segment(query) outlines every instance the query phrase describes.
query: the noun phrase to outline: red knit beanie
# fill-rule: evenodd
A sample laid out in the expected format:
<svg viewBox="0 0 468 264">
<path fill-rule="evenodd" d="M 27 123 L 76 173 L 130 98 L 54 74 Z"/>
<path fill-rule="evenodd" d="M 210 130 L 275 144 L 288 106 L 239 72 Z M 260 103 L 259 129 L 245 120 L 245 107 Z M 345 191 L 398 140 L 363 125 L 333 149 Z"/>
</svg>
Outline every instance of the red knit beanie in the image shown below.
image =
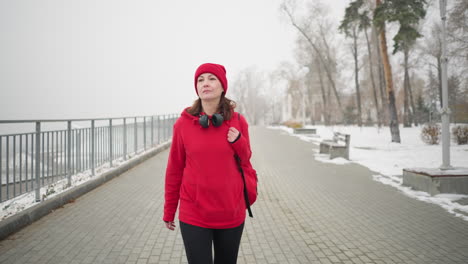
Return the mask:
<svg viewBox="0 0 468 264">
<path fill-rule="evenodd" d="M 219 64 L 210 63 L 206 63 L 201 65 L 196 69 L 194 82 L 195 86 L 195 90 L 198 96 L 197 85 L 197 80 L 200 75 L 204 73 L 209 73 L 213 74 L 218 78 L 222 85 L 225 94 L 227 93 L 228 85 L 227 79 L 226 76 L 226 71 L 224 66 Z"/>
</svg>

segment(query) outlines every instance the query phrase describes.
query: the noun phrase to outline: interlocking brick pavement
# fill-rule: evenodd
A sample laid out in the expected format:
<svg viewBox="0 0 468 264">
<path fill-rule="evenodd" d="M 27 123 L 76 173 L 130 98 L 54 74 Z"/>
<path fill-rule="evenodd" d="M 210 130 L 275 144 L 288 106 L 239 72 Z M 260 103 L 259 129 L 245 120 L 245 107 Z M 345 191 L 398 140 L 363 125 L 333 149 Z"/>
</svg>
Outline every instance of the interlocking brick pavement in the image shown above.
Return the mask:
<svg viewBox="0 0 468 264">
<path fill-rule="evenodd" d="M 246 220 L 238 263 L 468 263 L 468 222 L 451 215 L 438 206 L 409 198 L 397 190 L 372 180 L 373 172 L 357 164 L 339 165 L 318 162 L 313 159 L 315 146 L 279 131 L 254 126 L 251 130 L 254 165 L 259 175 L 259 199 L 253 207 L 255 218 Z M 164 173 L 168 154 L 167 150 L 162 153 L 45 217 L 0 242 L 0 263 L 187 263 L 179 228 L 174 232 L 165 229 L 162 222 Z"/>
</svg>

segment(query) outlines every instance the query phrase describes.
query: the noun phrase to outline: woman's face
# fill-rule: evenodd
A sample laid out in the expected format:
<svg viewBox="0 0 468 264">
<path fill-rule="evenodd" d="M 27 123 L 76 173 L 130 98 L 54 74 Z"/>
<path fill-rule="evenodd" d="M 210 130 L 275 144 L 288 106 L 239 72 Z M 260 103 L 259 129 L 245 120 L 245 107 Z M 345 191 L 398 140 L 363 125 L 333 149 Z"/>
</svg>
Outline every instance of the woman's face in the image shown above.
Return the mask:
<svg viewBox="0 0 468 264">
<path fill-rule="evenodd" d="M 198 94 L 201 100 L 219 100 L 221 97 L 223 91 L 224 91 L 221 83 L 215 75 L 210 73 L 204 73 L 199 76 L 197 80 L 197 88 Z"/>
</svg>

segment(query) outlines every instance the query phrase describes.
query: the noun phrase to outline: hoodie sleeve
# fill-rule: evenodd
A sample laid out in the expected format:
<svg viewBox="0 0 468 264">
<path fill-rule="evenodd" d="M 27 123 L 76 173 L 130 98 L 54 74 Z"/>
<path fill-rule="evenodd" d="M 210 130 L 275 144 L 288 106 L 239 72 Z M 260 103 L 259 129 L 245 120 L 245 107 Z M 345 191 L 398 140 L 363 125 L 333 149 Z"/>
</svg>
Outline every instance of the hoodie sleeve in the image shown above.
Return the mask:
<svg viewBox="0 0 468 264">
<path fill-rule="evenodd" d="M 185 161 L 186 155 L 184 146 L 180 132 L 180 126 L 176 124 L 174 125 L 172 141 L 166 172 L 165 181 L 165 197 L 164 212 L 163 221 L 174 221 L 175 215 L 179 201 L 180 189 L 183 173 L 185 166 Z"/>
<path fill-rule="evenodd" d="M 239 123 L 240 134 L 239 138 L 234 142 L 233 141 L 232 146 L 237 155 L 240 157 L 242 163 L 250 160 L 251 156 L 250 140 L 249 139 L 248 124 L 244 117 L 241 114 Z M 233 117 L 237 119 L 237 116 Z"/>
</svg>

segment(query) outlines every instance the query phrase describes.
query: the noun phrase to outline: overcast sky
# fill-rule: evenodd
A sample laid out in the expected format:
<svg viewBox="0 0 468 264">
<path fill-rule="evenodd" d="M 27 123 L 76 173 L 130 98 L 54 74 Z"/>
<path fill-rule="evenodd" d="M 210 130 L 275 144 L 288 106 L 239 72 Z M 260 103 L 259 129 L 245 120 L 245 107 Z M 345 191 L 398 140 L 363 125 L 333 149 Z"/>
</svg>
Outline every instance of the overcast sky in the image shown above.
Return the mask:
<svg viewBox="0 0 468 264">
<path fill-rule="evenodd" d="M 197 1 L 183 0 L 160 1 L 147 0 L 0 0 L 0 119 L 75 118 L 144 115 L 179 112 L 196 98 L 193 85 L 193 74 L 198 65 L 205 62 L 224 63 L 228 72 L 228 80 L 232 82 L 235 73 L 253 65 L 264 72 L 273 69 L 282 61 L 292 61 L 296 32 L 281 16 L 279 9 L 280 0 L 238 0 L 234 1 L 202 0 Z M 335 13 L 341 15 L 348 0 L 331 1 Z"/>
</svg>

